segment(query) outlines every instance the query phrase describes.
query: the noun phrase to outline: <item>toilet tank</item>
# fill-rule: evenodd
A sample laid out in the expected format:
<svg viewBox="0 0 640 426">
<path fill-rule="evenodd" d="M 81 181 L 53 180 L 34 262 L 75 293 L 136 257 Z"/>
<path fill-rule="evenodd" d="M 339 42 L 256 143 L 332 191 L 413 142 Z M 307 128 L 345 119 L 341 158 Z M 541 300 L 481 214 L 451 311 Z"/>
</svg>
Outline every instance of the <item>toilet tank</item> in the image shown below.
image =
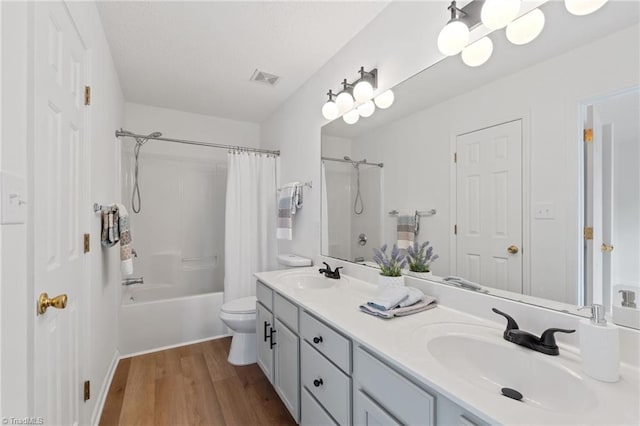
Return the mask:
<svg viewBox="0 0 640 426">
<path fill-rule="evenodd" d="M 287 269 L 301 267 L 305 267 L 312 266 L 312 260 L 308 258 L 301 256 L 293 254 L 279 254 L 277 258 L 279 264 L 283 266 Z"/>
</svg>

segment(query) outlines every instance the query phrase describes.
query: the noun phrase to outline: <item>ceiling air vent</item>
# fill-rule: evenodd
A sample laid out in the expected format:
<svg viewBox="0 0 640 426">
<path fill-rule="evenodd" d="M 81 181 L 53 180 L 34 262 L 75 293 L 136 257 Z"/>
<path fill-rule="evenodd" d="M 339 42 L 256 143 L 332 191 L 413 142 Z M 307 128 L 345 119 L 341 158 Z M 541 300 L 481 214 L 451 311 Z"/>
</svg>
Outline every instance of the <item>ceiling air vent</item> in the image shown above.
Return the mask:
<svg viewBox="0 0 640 426">
<path fill-rule="evenodd" d="M 276 85 L 280 79 L 280 77 L 276 75 L 272 74 L 256 69 L 250 79 L 250 80 L 265 84 L 272 86 Z"/>
</svg>

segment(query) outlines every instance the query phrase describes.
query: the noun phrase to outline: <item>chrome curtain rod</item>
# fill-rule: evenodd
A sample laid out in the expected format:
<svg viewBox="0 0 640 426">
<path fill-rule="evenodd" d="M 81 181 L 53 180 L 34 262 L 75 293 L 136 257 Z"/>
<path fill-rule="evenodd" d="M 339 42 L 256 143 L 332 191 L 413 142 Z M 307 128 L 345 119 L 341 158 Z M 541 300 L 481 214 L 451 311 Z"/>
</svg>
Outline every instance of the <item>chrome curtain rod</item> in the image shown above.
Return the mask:
<svg viewBox="0 0 640 426">
<path fill-rule="evenodd" d="M 358 163 L 364 165 L 369 165 L 376 166 L 382 168 L 384 167 L 384 163 L 374 163 L 363 161 L 346 160 L 346 159 L 327 157 L 321 157 L 322 160 L 347 163 L 354 164 Z"/>
<path fill-rule="evenodd" d="M 135 134 L 121 129 L 115 131 L 116 137 L 129 137 L 163 141 L 179 143 L 193 145 L 233 150 L 237 150 L 260 153 L 271 154 L 277 156 L 281 155 L 279 150 L 270 150 L 248 147 L 228 145 L 197 141 L 160 137 L 151 137 L 153 136 Z"/>
</svg>

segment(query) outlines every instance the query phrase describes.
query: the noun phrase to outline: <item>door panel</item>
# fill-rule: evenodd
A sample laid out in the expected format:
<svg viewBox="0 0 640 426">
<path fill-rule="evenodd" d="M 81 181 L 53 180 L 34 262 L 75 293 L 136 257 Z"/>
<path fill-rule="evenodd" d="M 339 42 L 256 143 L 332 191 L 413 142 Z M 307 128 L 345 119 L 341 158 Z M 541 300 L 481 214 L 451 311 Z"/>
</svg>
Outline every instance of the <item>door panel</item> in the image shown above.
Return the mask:
<svg viewBox="0 0 640 426">
<path fill-rule="evenodd" d="M 269 337 L 271 328 L 275 326 L 273 320 L 273 314 L 260 303 L 256 303 L 256 325 L 257 347 L 257 363 L 269 381 L 273 384 L 274 378 L 274 352 L 271 346 L 271 341 Z"/>
<path fill-rule="evenodd" d="M 471 132 L 457 137 L 457 161 L 456 165 L 457 181 L 457 256 L 455 274 L 480 284 L 496 288 L 522 293 L 522 128 L 521 119 L 511 122 Z M 509 253 L 507 250 L 512 244 L 519 248 L 517 253 Z"/>
<path fill-rule="evenodd" d="M 275 323 L 277 344 L 275 350 L 275 373 L 274 386 L 277 392 L 295 420 L 299 422 L 299 392 L 300 388 L 299 383 L 299 337 L 280 321 L 276 318 Z"/>
<path fill-rule="evenodd" d="M 79 351 L 81 338 L 83 282 L 85 275 L 85 261 L 82 250 L 82 205 L 89 205 L 83 199 L 85 178 L 83 166 L 84 150 L 85 108 L 82 101 L 85 75 L 86 50 L 64 3 L 60 2 L 40 2 L 34 4 L 34 42 L 33 71 L 34 79 L 33 106 L 34 139 L 33 168 L 29 177 L 33 180 L 34 278 L 34 293 L 36 297 L 45 291 L 51 297 L 67 293 L 68 299 L 66 309 L 51 308 L 36 318 L 34 333 L 34 412 L 52 424 L 77 424 L 81 422 L 82 386 L 82 362 Z"/>
</svg>

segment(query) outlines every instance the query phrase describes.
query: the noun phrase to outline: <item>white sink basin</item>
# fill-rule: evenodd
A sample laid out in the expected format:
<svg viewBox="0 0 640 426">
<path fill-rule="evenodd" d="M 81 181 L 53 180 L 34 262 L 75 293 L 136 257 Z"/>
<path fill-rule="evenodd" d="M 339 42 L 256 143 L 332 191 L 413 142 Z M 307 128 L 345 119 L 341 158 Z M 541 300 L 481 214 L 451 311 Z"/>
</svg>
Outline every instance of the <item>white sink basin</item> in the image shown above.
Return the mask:
<svg viewBox="0 0 640 426">
<path fill-rule="evenodd" d="M 449 372 L 487 392 L 506 398 L 501 392 L 502 388 L 515 389 L 523 395 L 523 399 L 512 403 L 522 403 L 545 410 L 555 412 L 587 412 L 597 404 L 596 395 L 589 389 L 580 375 L 561 363 L 557 357 L 544 355 L 503 340 L 501 331 L 487 327 L 458 323 L 442 323 L 423 327 L 414 331 L 414 336 L 426 343 L 427 353 Z"/>
<path fill-rule="evenodd" d="M 281 283 L 293 289 L 304 290 L 319 290 L 328 289 L 336 286 L 338 282 L 346 281 L 348 279 L 343 277 L 339 280 L 327 278 L 320 274 L 305 271 L 303 272 L 286 272 L 279 276 L 278 279 Z"/>
</svg>

